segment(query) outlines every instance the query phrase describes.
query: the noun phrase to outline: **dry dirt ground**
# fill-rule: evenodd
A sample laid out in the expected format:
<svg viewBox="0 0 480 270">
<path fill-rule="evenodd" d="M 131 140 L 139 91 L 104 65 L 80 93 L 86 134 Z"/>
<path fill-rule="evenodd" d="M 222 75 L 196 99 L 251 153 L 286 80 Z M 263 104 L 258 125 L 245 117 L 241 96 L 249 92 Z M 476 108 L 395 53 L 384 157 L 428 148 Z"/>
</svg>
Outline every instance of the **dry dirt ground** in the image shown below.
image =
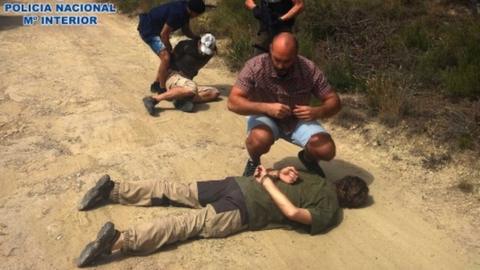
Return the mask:
<svg viewBox="0 0 480 270">
<path fill-rule="evenodd" d="M 148 116 L 141 102 L 154 75 L 158 60 L 140 40 L 136 31 L 136 20 L 120 15 L 101 15 L 99 27 L 16 27 L 10 18 L 0 33 L 0 269 L 74 269 L 76 257 L 87 242 L 93 239 L 100 226 L 110 219 L 121 229 L 157 217 L 179 214 L 187 209 L 169 208 L 140 208 L 110 205 L 88 212 L 77 212 L 76 206 L 83 193 L 105 172 L 119 180 L 163 179 L 184 182 L 202 179 L 219 179 L 225 176 L 241 174 L 247 156 L 244 148 L 245 118 L 227 111 L 225 98 L 235 78 L 217 58 L 198 75 L 197 82 L 219 86 L 223 93 L 221 101 L 199 106 L 197 113 L 188 114 L 173 110 L 170 102 L 161 103 L 162 110 L 157 118 Z M 427 173 L 409 153 L 396 150 L 394 160 L 390 150 L 366 143 L 355 131 L 337 126 L 329 122 L 327 126 L 336 140 L 338 148 L 337 160 L 322 164 L 330 181 L 347 174 L 359 175 L 368 180 L 373 198 L 370 206 L 356 210 L 345 210 L 342 224 L 325 234 L 312 236 L 284 230 L 245 232 L 228 238 L 193 241 L 164 248 L 151 256 L 120 258 L 104 262 L 97 268 L 104 269 L 462 269 L 480 269 L 478 219 L 478 199 L 473 194 L 461 201 L 468 205 L 453 205 L 449 199 L 468 196 L 459 191 L 447 191 L 435 197 L 436 190 L 418 188 L 427 183 L 434 184 L 457 176 L 455 167 Z M 271 166 L 289 163 L 300 166 L 296 158 L 298 147 L 279 141 L 264 158 L 264 164 Z"/>
</svg>

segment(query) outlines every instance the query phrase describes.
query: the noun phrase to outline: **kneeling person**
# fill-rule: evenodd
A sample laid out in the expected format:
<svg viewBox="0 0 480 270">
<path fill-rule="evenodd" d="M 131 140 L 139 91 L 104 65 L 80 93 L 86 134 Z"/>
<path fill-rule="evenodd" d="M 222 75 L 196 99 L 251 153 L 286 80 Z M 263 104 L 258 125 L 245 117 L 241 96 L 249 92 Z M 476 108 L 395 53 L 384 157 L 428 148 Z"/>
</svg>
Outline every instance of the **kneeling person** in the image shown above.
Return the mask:
<svg viewBox="0 0 480 270">
<path fill-rule="evenodd" d="M 194 108 L 194 103 L 208 102 L 217 99 L 220 93 L 217 88 L 206 86 L 199 86 L 192 80 L 198 73 L 200 69 L 204 67 L 216 52 L 216 42 L 215 37 L 211 34 L 205 34 L 198 40 L 185 40 L 181 41 L 175 46 L 166 82 L 167 91 L 163 93 L 143 98 L 144 104 L 149 114 L 155 117 L 156 113 L 155 107 L 160 101 L 165 100 L 173 101 L 176 108 L 186 112 L 191 112 Z"/>
<path fill-rule="evenodd" d="M 213 238 L 225 237 L 244 230 L 258 230 L 272 225 L 276 228 L 297 228 L 304 229 L 313 235 L 321 232 L 338 223 L 338 215 L 340 207 L 353 208 L 363 206 L 368 197 L 368 187 L 364 181 L 358 177 L 348 176 L 337 181 L 333 184 L 315 174 L 299 172 L 293 167 L 287 167 L 278 171 L 266 169 L 261 165 L 256 168 L 255 175 L 251 177 L 228 177 L 222 180 L 197 182 L 188 184 L 174 182 L 152 181 L 124 182 L 113 182 L 108 175 L 103 176 L 85 195 L 79 205 L 81 211 L 91 209 L 107 201 L 126 205 L 145 206 L 177 204 L 196 209 L 179 216 L 168 216 L 159 218 L 147 223 L 134 226 L 121 232 L 116 230 L 113 223 L 107 222 L 97 234 L 97 238 L 85 247 L 78 260 L 78 266 L 82 267 L 94 263 L 103 255 L 118 251 L 124 254 L 141 254 L 152 253 L 164 245 L 186 240 L 194 237 Z"/>
</svg>

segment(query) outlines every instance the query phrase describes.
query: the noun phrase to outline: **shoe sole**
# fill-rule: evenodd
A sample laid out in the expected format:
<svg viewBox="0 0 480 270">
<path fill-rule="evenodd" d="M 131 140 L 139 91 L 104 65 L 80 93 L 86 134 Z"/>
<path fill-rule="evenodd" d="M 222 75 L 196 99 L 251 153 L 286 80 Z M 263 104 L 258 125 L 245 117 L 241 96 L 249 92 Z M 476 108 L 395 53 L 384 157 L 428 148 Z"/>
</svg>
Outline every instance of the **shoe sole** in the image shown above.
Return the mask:
<svg viewBox="0 0 480 270">
<path fill-rule="evenodd" d="M 95 186 L 88 191 L 87 192 L 84 196 L 80 202 L 78 206 L 78 210 L 83 211 L 88 209 L 92 207 L 98 200 L 93 201 L 93 198 L 97 198 L 101 195 L 100 194 L 101 187 L 106 185 L 111 179 L 109 175 L 103 175 L 97 182 Z"/>
</svg>

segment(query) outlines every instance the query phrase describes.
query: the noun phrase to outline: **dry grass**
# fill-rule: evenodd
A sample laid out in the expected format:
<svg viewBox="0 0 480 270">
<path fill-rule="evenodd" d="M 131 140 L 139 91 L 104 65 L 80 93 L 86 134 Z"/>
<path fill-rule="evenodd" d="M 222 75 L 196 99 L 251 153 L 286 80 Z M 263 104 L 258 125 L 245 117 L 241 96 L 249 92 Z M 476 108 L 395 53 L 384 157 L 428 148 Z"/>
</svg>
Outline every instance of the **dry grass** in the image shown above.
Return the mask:
<svg viewBox="0 0 480 270">
<path fill-rule="evenodd" d="M 402 76 L 401 74 L 389 73 L 382 73 L 384 74 L 374 75 L 367 79 L 367 100 L 373 111 L 377 112 L 381 120 L 388 125 L 392 126 L 397 124 L 400 119 L 407 113 L 409 102 L 412 96 L 413 85 L 410 77 Z"/>
</svg>

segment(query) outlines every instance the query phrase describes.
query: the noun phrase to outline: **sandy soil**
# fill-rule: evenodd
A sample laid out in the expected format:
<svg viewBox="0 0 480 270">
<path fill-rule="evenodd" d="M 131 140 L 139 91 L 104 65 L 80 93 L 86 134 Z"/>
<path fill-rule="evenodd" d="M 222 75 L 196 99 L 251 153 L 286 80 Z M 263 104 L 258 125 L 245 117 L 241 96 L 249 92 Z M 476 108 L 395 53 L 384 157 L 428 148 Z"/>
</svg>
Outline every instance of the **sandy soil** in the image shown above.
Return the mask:
<svg viewBox="0 0 480 270">
<path fill-rule="evenodd" d="M 75 205 L 87 189 L 105 172 L 120 180 L 163 179 L 184 182 L 205 179 L 219 179 L 225 176 L 241 174 L 247 156 L 244 148 L 245 118 L 227 111 L 225 97 L 235 79 L 218 58 L 211 62 L 196 79 L 201 84 L 217 85 L 222 91 L 222 101 L 201 105 L 196 113 L 188 114 L 173 110 L 171 103 L 165 102 L 158 118 L 148 117 L 140 100 L 147 93 L 159 61 L 140 40 L 136 31 L 136 20 L 118 14 L 100 17 L 100 25 L 96 27 L 3 27 L 0 36 L 0 269 L 75 269 L 75 260 L 84 245 L 92 239 L 101 225 L 110 219 L 121 229 L 156 217 L 180 213 L 187 210 L 175 208 L 140 208 L 111 205 L 88 212 L 78 212 Z M 331 181 L 349 173 L 359 175 L 368 180 L 373 198 L 372 205 L 363 209 L 344 211 L 343 223 L 326 234 L 313 237 L 291 231 L 279 230 L 242 233 L 228 238 L 193 241 L 168 247 L 146 257 L 117 258 L 97 267 L 103 269 L 333 269 L 480 269 L 480 236 L 471 215 L 446 202 L 441 209 L 414 188 L 420 176 L 423 183 L 431 178 L 405 154 L 395 153 L 403 158 L 392 163 L 389 151 L 365 144 L 347 129 L 327 124 L 338 145 L 337 160 L 323 164 Z M 295 156 L 299 148 L 280 141 L 263 160 L 269 166 L 291 163 L 300 166 Z M 478 201 L 471 206 L 478 213 Z M 447 177 L 452 171 L 441 172 Z"/>
</svg>

